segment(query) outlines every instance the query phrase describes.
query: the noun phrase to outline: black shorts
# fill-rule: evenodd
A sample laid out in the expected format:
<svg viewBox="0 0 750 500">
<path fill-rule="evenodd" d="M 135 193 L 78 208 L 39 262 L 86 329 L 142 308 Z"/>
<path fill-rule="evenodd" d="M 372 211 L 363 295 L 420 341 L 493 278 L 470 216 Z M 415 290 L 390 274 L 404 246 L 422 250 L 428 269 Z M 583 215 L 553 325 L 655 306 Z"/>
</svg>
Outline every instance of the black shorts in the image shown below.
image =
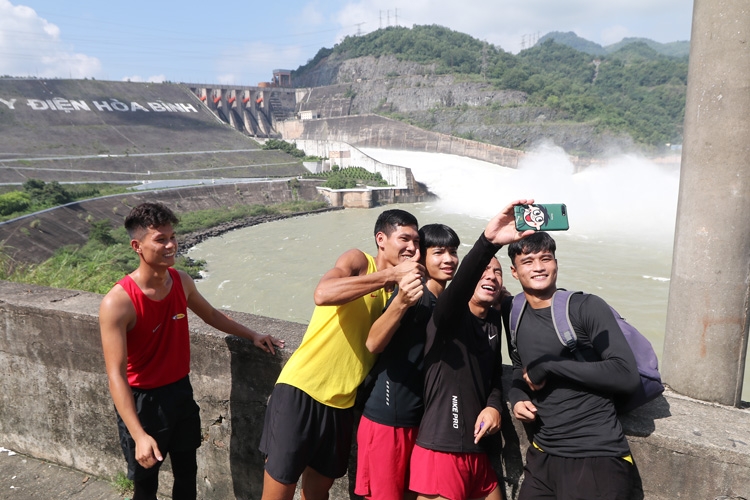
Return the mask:
<svg viewBox="0 0 750 500">
<path fill-rule="evenodd" d="M 146 432 L 155 439 L 163 456 L 170 452 L 185 452 L 197 449 L 201 443 L 201 434 L 199 408 L 193 397 L 193 391 L 188 376 L 176 382 L 155 389 L 144 389 L 132 388 L 136 411 L 140 422 Z M 128 465 L 128 478 L 132 480 L 141 480 L 158 472 L 162 462 L 158 462 L 154 467 L 145 470 L 135 459 L 135 443 L 118 412 L 117 417 L 120 443 Z"/>
<path fill-rule="evenodd" d="M 353 423 L 353 408 L 341 409 L 328 406 L 318 402 L 301 390 L 286 384 L 277 384 L 274 388 L 266 411 L 263 431 L 259 449 L 267 458 L 265 470 L 275 480 L 284 484 L 295 484 L 307 466 L 327 477 L 336 478 L 346 475 L 352 439 Z"/>
<path fill-rule="evenodd" d="M 517 500 L 546 499 L 557 499 L 604 498 L 614 500 L 629 500 L 633 491 L 640 483 L 636 466 L 626 459 L 619 457 L 589 457 L 573 458 L 553 456 L 543 452 L 531 445 L 527 451 L 524 477 Z"/>
</svg>

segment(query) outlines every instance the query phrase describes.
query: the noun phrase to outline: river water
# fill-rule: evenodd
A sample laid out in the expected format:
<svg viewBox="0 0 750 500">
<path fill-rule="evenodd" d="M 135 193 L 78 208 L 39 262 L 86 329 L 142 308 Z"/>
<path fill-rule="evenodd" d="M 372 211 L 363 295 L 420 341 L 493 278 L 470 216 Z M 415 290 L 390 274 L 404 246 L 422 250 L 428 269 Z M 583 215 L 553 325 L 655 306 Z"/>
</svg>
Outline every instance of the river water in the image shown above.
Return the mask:
<svg viewBox="0 0 750 500">
<path fill-rule="evenodd" d="M 550 148 L 523 162 L 518 170 L 507 169 L 493 164 L 450 155 L 383 150 L 364 150 L 379 161 L 410 167 L 416 178 L 441 198 L 437 201 L 399 206 L 417 215 L 420 224 L 442 222 L 454 228 L 462 239 L 461 257 L 466 253 L 489 219 L 505 204 L 515 198 L 534 197 L 538 202 L 567 203 L 571 230 L 554 234 L 558 244 L 559 286 L 599 294 L 651 340 L 657 352 L 661 354 L 665 324 L 679 174 L 678 165 L 658 165 L 641 158 L 623 156 L 576 174 L 561 150 Z M 199 244 L 189 252 L 190 257 L 206 259 L 208 265 L 205 278 L 198 283 L 199 290 L 210 302 L 219 307 L 307 323 L 314 307 L 312 296 L 319 277 L 333 265 L 337 256 L 351 247 L 374 253 L 373 225 L 382 208 L 345 210 L 284 220 L 237 230 Z M 498 254 L 505 269 L 505 284 L 513 294 L 521 291 L 508 270 L 509 259 L 502 249 Z"/>
</svg>

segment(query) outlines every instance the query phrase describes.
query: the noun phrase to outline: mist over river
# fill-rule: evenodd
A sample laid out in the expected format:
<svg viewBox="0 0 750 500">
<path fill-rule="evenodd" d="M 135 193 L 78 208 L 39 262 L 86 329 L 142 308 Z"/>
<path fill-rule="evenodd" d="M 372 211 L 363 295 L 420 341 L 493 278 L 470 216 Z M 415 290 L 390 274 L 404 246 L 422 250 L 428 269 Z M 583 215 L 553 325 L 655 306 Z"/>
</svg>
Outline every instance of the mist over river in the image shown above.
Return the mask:
<svg viewBox="0 0 750 500">
<path fill-rule="evenodd" d="M 332 267 L 337 257 L 351 247 L 375 254 L 373 227 L 378 214 L 384 209 L 396 207 L 411 211 L 422 225 L 441 221 L 455 229 L 462 241 L 459 256 L 464 256 L 481 232 L 488 220 L 512 199 L 531 197 L 542 203 L 566 203 L 569 213 L 570 231 L 551 233 L 557 242 L 558 286 L 573 290 L 583 290 L 601 296 L 650 339 L 660 358 L 663 348 L 679 180 L 679 157 L 664 164 L 633 156 L 620 156 L 576 174 L 563 151 L 551 148 L 527 157 L 517 170 L 453 155 L 370 149 L 362 151 L 381 162 L 410 167 L 416 179 L 426 184 L 440 199 L 431 202 L 364 209 L 349 209 L 282 220 L 237 230 L 206 241 L 190 250 L 189 256 L 207 260 L 207 273 L 197 286 L 201 293 L 215 306 L 308 324 L 313 308 L 313 290 L 322 274 Z M 505 271 L 504 283 L 513 294 L 522 291 L 510 274 L 506 249 L 497 252 Z M 750 401 L 750 377 L 746 371 L 743 400 Z"/>
</svg>

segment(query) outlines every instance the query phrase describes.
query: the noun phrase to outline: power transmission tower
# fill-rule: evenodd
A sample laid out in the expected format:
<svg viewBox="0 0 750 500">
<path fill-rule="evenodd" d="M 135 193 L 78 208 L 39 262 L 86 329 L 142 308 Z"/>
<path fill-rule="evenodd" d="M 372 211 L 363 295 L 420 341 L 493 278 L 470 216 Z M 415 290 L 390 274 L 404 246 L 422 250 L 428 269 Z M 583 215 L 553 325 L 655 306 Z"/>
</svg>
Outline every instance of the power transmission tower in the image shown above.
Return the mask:
<svg viewBox="0 0 750 500">
<path fill-rule="evenodd" d="M 355 24 L 357 27 L 357 35 L 355 36 L 361 36 L 362 32 L 361 31 L 361 26 L 366 23 L 365 22 L 361 22 L 359 23 L 355 23 Z"/>
<path fill-rule="evenodd" d="M 488 46 L 488 42 L 485 41 L 482 50 L 481 75 L 482 79 L 486 79 L 486 72 L 488 64 L 487 59 Z"/>
</svg>

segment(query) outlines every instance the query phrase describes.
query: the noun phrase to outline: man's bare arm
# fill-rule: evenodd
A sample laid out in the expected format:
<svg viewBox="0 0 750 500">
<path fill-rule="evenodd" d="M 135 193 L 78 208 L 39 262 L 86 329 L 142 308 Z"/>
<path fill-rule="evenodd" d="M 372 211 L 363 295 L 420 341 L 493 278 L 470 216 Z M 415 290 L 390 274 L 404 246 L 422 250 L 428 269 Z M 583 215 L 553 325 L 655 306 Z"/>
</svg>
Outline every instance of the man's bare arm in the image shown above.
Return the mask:
<svg viewBox="0 0 750 500">
<path fill-rule="evenodd" d="M 421 276 L 417 273 L 413 273 L 405 276 L 400 282 L 397 293 L 385 311 L 376 321 L 371 327 L 366 341 L 366 345 L 369 351 L 373 353 L 379 353 L 383 351 L 388 344 L 400 325 L 401 320 L 408 309 L 416 304 L 421 298 L 424 292 L 424 287 Z"/>
<path fill-rule="evenodd" d="M 266 352 L 275 354 L 275 347 L 284 347 L 284 341 L 275 338 L 270 335 L 259 333 L 235 321 L 225 314 L 215 308 L 199 293 L 193 280 L 188 274 L 183 271 L 179 271 L 185 293 L 188 308 L 201 318 L 205 323 L 225 333 L 244 338 L 251 341 L 257 347 Z"/>
<path fill-rule="evenodd" d="M 135 324 L 135 311 L 129 298 L 124 290 L 117 284 L 105 297 L 100 306 L 99 319 L 102 344 L 106 369 L 109 381 L 109 390 L 118 413 L 122 419 L 136 444 L 135 458 L 145 468 L 153 467 L 157 462 L 164 459 L 154 438 L 146 433 L 139 420 L 136 412 L 133 394 L 127 379 L 127 328 Z"/>
<path fill-rule="evenodd" d="M 403 262 L 397 266 L 367 274 L 368 264 L 367 258 L 364 253 L 356 249 L 352 249 L 341 255 L 337 260 L 333 268 L 324 274 L 317 286 L 314 293 L 315 304 L 321 306 L 345 304 L 372 292 L 387 286 L 393 286 L 405 275 L 416 270 L 423 274 L 423 267 L 415 259 Z"/>
</svg>

